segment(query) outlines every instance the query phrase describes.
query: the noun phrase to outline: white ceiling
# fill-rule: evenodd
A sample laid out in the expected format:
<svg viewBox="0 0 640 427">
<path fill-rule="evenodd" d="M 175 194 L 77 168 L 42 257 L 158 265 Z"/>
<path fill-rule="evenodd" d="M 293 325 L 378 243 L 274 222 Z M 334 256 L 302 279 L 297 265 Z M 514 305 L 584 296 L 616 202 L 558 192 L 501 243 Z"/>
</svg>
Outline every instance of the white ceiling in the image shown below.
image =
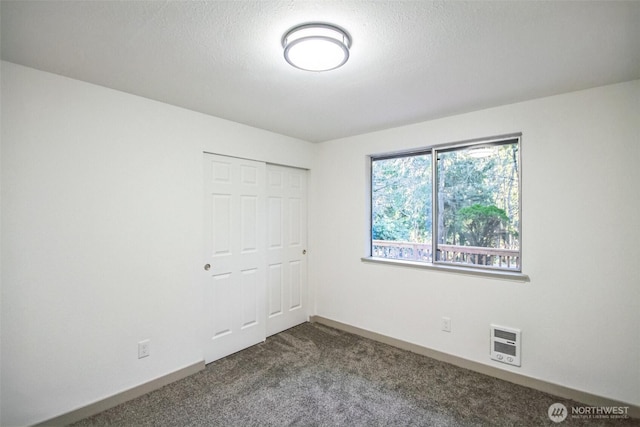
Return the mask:
<svg viewBox="0 0 640 427">
<path fill-rule="evenodd" d="M 539 2 L 519 1 L 210 1 L 1 1 L 1 59 L 119 90 L 313 142 L 317 142 L 560 93 L 640 78 L 640 1 Z M 353 42 L 350 61 L 340 69 L 322 73 L 303 72 L 288 65 L 282 57 L 281 38 L 293 25 L 320 20 L 338 25 L 350 32 Z"/>
</svg>

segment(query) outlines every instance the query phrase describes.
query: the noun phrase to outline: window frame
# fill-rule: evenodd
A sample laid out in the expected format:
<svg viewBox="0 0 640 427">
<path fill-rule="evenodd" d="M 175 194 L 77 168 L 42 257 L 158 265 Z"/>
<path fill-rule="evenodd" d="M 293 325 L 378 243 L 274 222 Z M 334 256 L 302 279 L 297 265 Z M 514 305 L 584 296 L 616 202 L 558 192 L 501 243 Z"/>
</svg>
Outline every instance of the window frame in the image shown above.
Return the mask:
<svg viewBox="0 0 640 427">
<path fill-rule="evenodd" d="M 521 281 L 529 281 L 529 277 L 523 273 L 522 215 L 522 132 L 514 133 L 468 140 L 437 144 L 406 150 L 368 155 L 368 247 L 368 255 L 362 258 L 363 261 L 370 262 L 454 272 L 479 276 L 503 278 Z M 438 154 L 476 147 L 506 145 L 504 144 L 517 143 L 518 147 L 517 157 L 518 165 L 517 177 L 518 183 L 518 210 L 519 220 L 517 226 L 519 245 L 519 269 L 505 269 L 497 267 L 457 263 L 449 261 L 441 261 L 437 259 L 438 231 L 432 229 L 431 249 L 432 251 L 431 262 L 427 262 L 378 257 L 373 256 L 373 162 L 382 160 L 427 154 L 431 155 L 432 204 L 431 215 L 432 228 L 437 224 L 438 212 Z"/>
</svg>

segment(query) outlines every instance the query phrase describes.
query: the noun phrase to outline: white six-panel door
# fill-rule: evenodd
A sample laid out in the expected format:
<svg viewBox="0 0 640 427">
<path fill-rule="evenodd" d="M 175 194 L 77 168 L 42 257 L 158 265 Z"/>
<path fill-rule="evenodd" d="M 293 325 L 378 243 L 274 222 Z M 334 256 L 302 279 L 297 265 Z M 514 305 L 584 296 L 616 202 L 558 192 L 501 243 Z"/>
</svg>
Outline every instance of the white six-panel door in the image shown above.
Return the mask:
<svg viewBox="0 0 640 427">
<path fill-rule="evenodd" d="M 306 254 L 307 236 L 307 204 L 306 183 L 307 171 L 298 169 L 267 164 L 267 274 L 267 336 L 272 335 L 304 322 L 308 320 L 307 299 L 307 258 Z"/>
<path fill-rule="evenodd" d="M 307 321 L 307 263 L 306 259 L 307 219 L 306 170 L 266 164 L 261 162 L 204 153 L 204 217 L 205 249 L 203 278 L 205 276 L 204 309 L 206 326 L 205 363 L 211 362 L 263 341 L 266 337 Z"/>
<path fill-rule="evenodd" d="M 266 304 L 265 197 L 265 163 L 229 157 L 204 154 L 205 197 L 204 206 L 205 260 L 206 280 L 204 297 L 206 326 L 205 359 L 208 363 L 265 340 L 266 336 Z"/>
</svg>

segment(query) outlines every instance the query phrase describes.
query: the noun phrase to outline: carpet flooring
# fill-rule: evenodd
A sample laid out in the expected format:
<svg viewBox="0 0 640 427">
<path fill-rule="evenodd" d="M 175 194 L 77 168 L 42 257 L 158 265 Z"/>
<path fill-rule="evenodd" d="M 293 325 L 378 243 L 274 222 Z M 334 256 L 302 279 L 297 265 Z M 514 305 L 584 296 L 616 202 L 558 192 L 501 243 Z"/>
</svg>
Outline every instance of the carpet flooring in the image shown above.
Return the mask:
<svg viewBox="0 0 640 427">
<path fill-rule="evenodd" d="M 305 323 L 269 338 L 262 343 L 207 365 L 206 369 L 177 382 L 72 425 L 76 426 L 390 426 L 616 426 L 639 425 L 638 420 L 582 419 L 569 417 L 561 423 L 552 422 L 548 415 L 549 406 L 558 401 L 570 409 L 577 403 L 510 383 L 318 324 Z"/>
</svg>

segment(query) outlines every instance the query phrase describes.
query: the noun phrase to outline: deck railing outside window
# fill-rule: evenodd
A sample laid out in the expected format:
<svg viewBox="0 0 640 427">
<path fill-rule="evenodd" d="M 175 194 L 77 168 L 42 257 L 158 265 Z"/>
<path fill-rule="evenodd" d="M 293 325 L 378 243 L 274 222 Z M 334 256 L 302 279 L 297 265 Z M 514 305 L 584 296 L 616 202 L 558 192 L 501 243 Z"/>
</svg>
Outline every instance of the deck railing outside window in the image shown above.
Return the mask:
<svg viewBox="0 0 640 427">
<path fill-rule="evenodd" d="M 520 270 L 520 258 L 518 250 L 464 246 L 438 244 L 438 261 L 472 265 L 476 267 L 493 267 Z M 423 262 L 433 263 L 432 245 L 428 243 L 418 243 L 394 241 L 374 240 L 372 244 L 372 257 Z"/>
</svg>

